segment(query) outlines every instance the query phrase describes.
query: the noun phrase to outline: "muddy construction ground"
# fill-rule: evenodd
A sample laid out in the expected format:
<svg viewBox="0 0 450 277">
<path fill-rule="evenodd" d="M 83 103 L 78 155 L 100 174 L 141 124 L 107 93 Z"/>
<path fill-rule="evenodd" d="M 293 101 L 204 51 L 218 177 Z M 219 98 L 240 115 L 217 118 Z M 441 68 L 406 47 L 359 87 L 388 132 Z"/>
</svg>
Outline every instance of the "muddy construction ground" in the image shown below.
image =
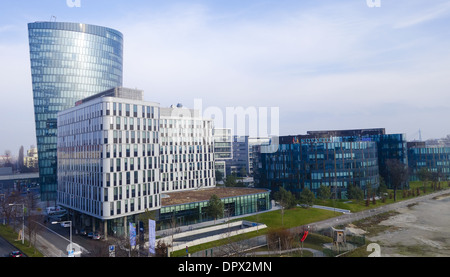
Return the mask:
<svg viewBox="0 0 450 277">
<path fill-rule="evenodd" d="M 379 222 L 377 228 L 382 231 L 366 232 L 366 238 L 372 242 L 378 243 L 381 248 L 381 257 L 450 257 L 450 194 L 446 194 L 415 203 L 409 205 L 395 210 L 395 213 L 389 217 Z"/>
</svg>

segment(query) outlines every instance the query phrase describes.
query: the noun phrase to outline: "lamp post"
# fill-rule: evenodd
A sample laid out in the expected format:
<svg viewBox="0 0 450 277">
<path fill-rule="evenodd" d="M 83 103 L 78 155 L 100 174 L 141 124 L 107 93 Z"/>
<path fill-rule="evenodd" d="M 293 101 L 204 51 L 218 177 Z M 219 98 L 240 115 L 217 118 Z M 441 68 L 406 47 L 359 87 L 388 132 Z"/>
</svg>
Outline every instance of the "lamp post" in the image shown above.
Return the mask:
<svg viewBox="0 0 450 277">
<path fill-rule="evenodd" d="M 0 194 L 0 202 L 3 202 L 5 199 L 5 194 Z M 3 214 L 3 225 L 7 224 L 6 223 L 6 218 Z"/>
<path fill-rule="evenodd" d="M 25 205 L 23 204 L 9 204 L 9 206 L 18 206 L 22 205 L 22 214 L 23 220 L 22 224 L 23 222 L 22 227 L 22 244 L 24 244 L 24 219 L 25 209 Z"/>
<path fill-rule="evenodd" d="M 73 247 L 72 238 L 72 221 L 65 221 L 57 222 L 59 221 L 55 221 L 50 223 L 55 224 L 61 223 L 59 224 L 68 223 L 69 223 L 70 230 L 69 231 L 70 248 L 70 252 L 68 254 L 74 251 Z"/>
</svg>

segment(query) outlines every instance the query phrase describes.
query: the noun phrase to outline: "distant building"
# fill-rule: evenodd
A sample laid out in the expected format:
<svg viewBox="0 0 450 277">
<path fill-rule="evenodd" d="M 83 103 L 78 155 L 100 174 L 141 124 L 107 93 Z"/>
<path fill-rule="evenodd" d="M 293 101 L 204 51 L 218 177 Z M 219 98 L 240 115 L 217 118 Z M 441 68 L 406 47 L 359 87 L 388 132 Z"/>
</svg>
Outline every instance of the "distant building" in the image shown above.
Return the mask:
<svg viewBox="0 0 450 277">
<path fill-rule="evenodd" d="M 28 168 L 38 168 L 38 155 L 37 148 L 33 146 L 28 150 L 27 149 L 27 154 L 24 158 L 24 166 Z"/>
<path fill-rule="evenodd" d="M 226 166 L 227 168 L 227 174 L 235 174 L 240 177 L 253 176 L 253 150 L 255 146 L 260 145 L 268 145 L 271 139 L 267 138 L 263 138 L 244 136 L 233 136 L 233 156 L 231 160 L 227 162 Z M 244 176 L 240 176 L 244 174 Z"/>
<path fill-rule="evenodd" d="M 213 132 L 214 134 L 214 151 L 215 165 L 215 169 L 222 173 L 223 179 L 227 178 L 226 177 L 226 162 L 233 158 L 233 145 L 231 132 L 231 128 L 214 128 Z"/>
<path fill-rule="evenodd" d="M 441 145 L 439 146 L 428 146 L 423 142 L 408 142 L 408 163 L 410 170 L 410 181 L 418 181 L 419 179 L 418 173 L 421 168 L 425 168 L 431 173 L 436 175 L 435 177 L 440 181 L 450 181 L 450 146 Z"/>
</svg>

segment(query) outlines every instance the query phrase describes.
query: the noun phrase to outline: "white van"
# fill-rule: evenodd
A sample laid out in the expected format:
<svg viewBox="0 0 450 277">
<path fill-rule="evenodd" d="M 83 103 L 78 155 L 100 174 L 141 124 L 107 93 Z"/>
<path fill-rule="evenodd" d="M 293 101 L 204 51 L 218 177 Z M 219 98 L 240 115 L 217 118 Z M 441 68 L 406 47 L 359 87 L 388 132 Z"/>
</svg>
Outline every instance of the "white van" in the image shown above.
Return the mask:
<svg viewBox="0 0 450 277">
<path fill-rule="evenodd" d="M 58 214 L 62 214 L 68 211 L 65 210 L 65 209 L 59 206 L 55 206 L 57 207 L 47 207 L 46 210 L 47 214 L 50 215 Z"/>
</svg>

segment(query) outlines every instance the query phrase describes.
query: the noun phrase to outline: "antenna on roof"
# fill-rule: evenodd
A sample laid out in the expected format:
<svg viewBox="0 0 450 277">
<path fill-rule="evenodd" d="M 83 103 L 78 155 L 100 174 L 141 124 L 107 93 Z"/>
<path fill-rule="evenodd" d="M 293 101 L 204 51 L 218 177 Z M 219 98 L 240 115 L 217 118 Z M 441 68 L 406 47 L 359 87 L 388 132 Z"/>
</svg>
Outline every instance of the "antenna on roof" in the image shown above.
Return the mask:
<svg viewBox="0 0 450 277">
<path fill-rule="evenodd" d="M 56 21 L 56 16 L 52 15 L 50 19 L 51 22 L 52 20 L 53 18 L 55 23 Z"/>
</svg>

